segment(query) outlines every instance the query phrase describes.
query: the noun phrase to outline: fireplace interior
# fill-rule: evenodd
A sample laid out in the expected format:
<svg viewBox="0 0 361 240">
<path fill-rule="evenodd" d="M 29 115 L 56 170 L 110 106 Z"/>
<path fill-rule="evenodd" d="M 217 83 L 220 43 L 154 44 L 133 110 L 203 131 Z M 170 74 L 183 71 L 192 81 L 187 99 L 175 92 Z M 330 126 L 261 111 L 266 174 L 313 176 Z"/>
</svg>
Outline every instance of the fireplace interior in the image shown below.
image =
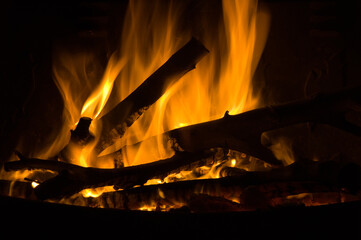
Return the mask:
<svg viewBox="0 0 361 240">
<path fill-rule="evenodd" d="M 325 237 L 329 236 L 350 237 L 360 236 L 361 220 L 361 51 L 361 7 L 359 1 L 239 1 L 223 0 L 125 1 L 112 1 L 25 3 L 10 1 L 3 3 L 2 18 L 3 39 L 0 71 L 2 81 L 0 175 L 0 206 L 7 226 L 21 226 L 34 231 L 40 229 L 78 231 L 79 222 L 90 228 L 112 228 L 142 236 L 168 234 L 203 237 L 210 236 L 246 236 Z"/>
</svg>

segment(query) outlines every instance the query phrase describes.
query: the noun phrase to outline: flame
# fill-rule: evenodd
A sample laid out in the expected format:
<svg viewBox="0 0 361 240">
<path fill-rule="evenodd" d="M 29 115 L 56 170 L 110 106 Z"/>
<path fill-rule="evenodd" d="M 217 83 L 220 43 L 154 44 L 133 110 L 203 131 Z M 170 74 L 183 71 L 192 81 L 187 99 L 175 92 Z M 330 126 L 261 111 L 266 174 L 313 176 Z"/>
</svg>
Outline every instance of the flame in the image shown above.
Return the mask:
<svg viewBox="0 0 361 240">
<path fill-rule="evenodd" d="M 33 188 L 36 188 L 39 184 L 39 183 L 35 181 L 34 180 L 31 184 Z"/>
<path fill-rule="evenodd" d="M 188 73 L 172 87 L 129 128 L 121 145 L 130 145 L 152 136 L 157 135 L 172 129 L 221 118 L 227 110 L 232 114 L 237 114 L 256 107 L 259 99 L 253 93 L 251 81 L 265 42 L 265 34 L 257 34 L 267 31 L 269 19 L 267 13 L 258 11 L 256 1 L 240 1 L 224 0 L 223 5 L 223 25 L 219 25 L 219 36 L 213 36 L 208 32 L 199 30 L 200 39 L 210 51 L 209 55 L 198 64 L 196 69 Z M 185 40 L 190 39 L 190 32 L 178 32 L 182 8 L 172 1 L 166 9 L 159 1 L 151 2 L 150 10 L 144 6 L 144 2 L 130 1 L 123 34 L 122 45 L 127 47 L 121 51 L 132 57 L 126 70 L 120 74 L 121 89 L 118 93 L 121 100 L 125 97 L 157 68 L 169 58 L 180 46 L 179 35 Z M 135 165 L 154 161 L 172 156 L 174 152 L 162 139 L 158 139 L 152 145 L 145 143 L 135 150 L 130 148 L 122 152 L 126 165 Z M 152 39 L 151 44 L 145 40 Z M 129 76 L 133 76 L 130 82 Z"/>
<path fill-rule="evenodd" d="M 244 1 L 226 0 L 222 2 L 223 16 L 215 35 L 202 28 L 196 30 L 200 39 L 210 51 L 209 55 L 198 64 L 196 69 L 187 74 L 175 84 L 129 128 L 120 143 L 114 145 L 120 148 L 172 129 L 221 118 L 227 110 L 233 115 L 257 107 L 258 97 L 254 96 L 251 83 L 252 77 L 265 41 L 265 34 L 257 34 L 267 31 L 268 21 L 267 14 L 258 10 L 256 1 Z M 115 104 L 126 97 L 174 53 L 191 38 L 192 32 L 183 28 L 181 24 L 187 4 L 174 1 L 167 2 L 155 1 L 148 2 L 130 1 L 124 22 L 120 49 L 112 55 L 105 69 L 102 69 L 94 54 L 80 52 L 71 54 L 61 49 L 56 56 L 53 69 L 55 81 L 63 97 L 64 103 L 63 124 L 57 139 L 52 146 L 41 154 L 48 156 L 65 146 L 69 140 L 69 131 L 75 127 L 80 117 L 92 117 L 91 130 L 97 137 L 101 131 L 101 115 L 113 108 Z M 153 143 L 145 143 L 135 149 L 129 148 L 122 152 L 125 166 L 141 164 L 170 157 L 174 154 L 173 149 L 160 137 Z M 92 160 L 96 157 L 88 153 L 94 150 L 88 146 L 84 149 L 74 150 L 77 156 L 72 163 L 86 166 L 103 165 Z M 113 99 L 107 101 L 112 92 Z M 200 22 L 207 21 L 199 18 Z"/>
<path fill-rule="evenodd" d="M 212 27 L 215 31 L 202 27 L 195 26 L 193 30 L 184 28 L 185 12 L 188 6 L 182 1 L 129 1 L 122 34 L 121 47 L 110 58 L 104 70 L 95 53 L 79 51 L 73 52 L 62 49 L 56 49 L 53 64 L 53 79 L 64 101 L 63 121 L 57 134 L 58 138 L 48 147 L 33 155 L 44 159 L 52 157 L 68 144 L 70 137 L 70 130 L 75 129 L 80 117 L 89 117 L 93 119 L 90 130 L 96 138 L 90 145 L 72 148 L 72 163 L 86 167 L 112 168 L 109 162 L 98 162 L 93 150 L 99 138 L 102 124 L 101 116 L 126 97 L 169 58 L 194 35 L 210 50 L 210 54 L 198 64 L 196 69 L 188 73 L 169 88 L 161 98 L 152 106 L 130 127 L 117 147 L 132 144 L 172 129 L 221 118 L 227 110 L 233 115 L 257 107 L 259 98 L 255 96 L 251 81 L 266 39 L 269 18 L 266 12 L 259 11 L 257 1 L 247 0 L 242 1 L 232 0 L 224 0 L 222 3 L 223 19 L 219 20 L 219 24 Z M 138 148 L 128 148 L 122 153 L 125 166 L 142 164 L 170 157 L 175 153 L 162 137 L 158 137 L 155 142 L 146 142 Z M 83 197 L 96 197 L 107 189 L 87 189 L 82 191 Z M 210 168 L 202 170 L 209 172 L 206 177 L 219 177 L 219 162 Z M 203 14 L 196 19 L 205 27 L 210 23 Z M 227 164 L 233 167 L 237 165 L 237 160 L 230 160 Z M 182 178 L 190 173 L 184 172 Z"/>
<path fill-rule="evenodd" d="M 89 117 L 93 119 L 97 118 L 103 109 L 109 97 L 113 87 L 114 82 L 119 73 L 125 64 L 125 57 L 120 60 L 116 59 L 115 54 L 113 54 L 109 61 L 102 80 L 98 87 L 91 94 L 86 101 L 81 111 L 81 117 Z"/>
</svg>

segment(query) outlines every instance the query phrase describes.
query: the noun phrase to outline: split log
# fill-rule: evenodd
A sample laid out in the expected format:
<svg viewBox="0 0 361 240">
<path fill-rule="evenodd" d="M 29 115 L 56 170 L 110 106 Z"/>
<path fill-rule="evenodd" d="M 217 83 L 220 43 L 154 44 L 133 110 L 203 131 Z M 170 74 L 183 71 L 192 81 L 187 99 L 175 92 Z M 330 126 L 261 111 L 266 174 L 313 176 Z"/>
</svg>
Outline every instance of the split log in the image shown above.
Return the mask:
<svg viewBox="0 0 361 240">
<path fill-rule="evenodd" d="M 141 185 L 153 178 L 163 178 L 175 170 L 183 166 L 190 165 L 195 162 L 199 161 L 203 158 L 209 157 L 214 153 L 193 153 L 179 152 L 170 158 L 146 164 L 117 169 L 103 169 L 87 167 L 83 167 L 76 165 L 58 161 L 37 159 L 29 159 L 17 153 L 21 161 L 8 162 L 4 164 L 5 171 L 44 169 L 58 172 L 58 175 L 43 182 L 35 189 L 35 194 L 41 199 L 58 199 L 62 197 L 74 194 L 84 189 L 115 185 L 118 188 L 128 188 L 137 185 Z"/>
<path fill-rule="evenodd" d="M 98 149 L 99 152 L 114 143 L 114 141 L 123 135 L 127 128 L 133 124 L 140 116 L 145 111 L 161 97 L 169 87 L 173 84 L 185 74 L 195 68 L 195 66 L 209 51 L 204 47 L 202 43 L 194 38 L 192 38 L 189 42 L 180 49 L 173 55 L 157 70 L 149 77 L 136 89 L 127 97 L 108 113 L 101 117 L 103 121 L 103 127 L 101 140 Z"/>
<path fill-rule="evenodd" d="M 207 122 L 172 130 L 164 133 L 160 136 L 152 137 L 143 141 L 157 141 L 162 138 L 165 146 L 170 146 L 174 149 L 191 152 L 218 147 L 236 150 L 258 158 L 272 165 L 280 165 L 281 163 L 268 148 L 262 145 L 260 140 L 262 133 L 296 124 L 310 122 L 330 125 L 352 133 L 361 136 L 361 130 L 360 123 L 350 121 L 350 115 L 360 115 L 356 110 L 355 105 L 361 105 L 361 87 L 358 87 L 338 92 L 316 96 L 310 99 L 292 102 L 280 105 L 260 108 L 236 115 L 229 115 L 227 112 L 222 119 Z M 126 146 L 114 153 L 107 156 L 114 157 L 129 148 L 136 148 L 142 144 L 138 144 Z"/>
</svg>

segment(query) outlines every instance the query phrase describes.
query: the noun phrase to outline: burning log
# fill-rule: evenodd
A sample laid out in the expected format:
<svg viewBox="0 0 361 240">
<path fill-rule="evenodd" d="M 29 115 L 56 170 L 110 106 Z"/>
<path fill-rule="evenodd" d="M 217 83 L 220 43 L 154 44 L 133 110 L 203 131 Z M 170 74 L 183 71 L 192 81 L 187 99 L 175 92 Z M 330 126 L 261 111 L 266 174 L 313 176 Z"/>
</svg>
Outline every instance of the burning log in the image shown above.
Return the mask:
<svg viewBox="0 0 361 240">
<path fill-rule="evenodd" d="M 344 187 L 350 186 L 350 184 L 357 184 L 360 191 L 360 182 L 357 183 L 345 182 L 344 175 L 349 174 L 354 177 L 361 173 L 361 168 L 352 164 L 348 164 L 332 162 L 319 163 L 317 162 L 298 162 L 284 168 L 276 169 L 266 172 L 247 172 L 242 175 L 238 176 L 215 179 L 203 179 L 187 181 L 182 181 L 165 184 L 151 185 L 112 192 L 105 193 L 97 198 L 98 204 L 103 207 L 136 210 L 146 206 L 151 207 L 151 206 L 180 207 L 190 204 L 194 199 L 194 194 L 204 194 L 218 198 L 223 198 L 240 203 L 239 205 L 232 204 L 234 209 L 243 210 L 253 210 L 259 208 L 269 207 L 273 205 L 273 200 L 304 193 L 340 193 Z M 358 173 L 350 171 L 350 167 L 357 169 Z"/>
<path fill-rule="evenodd" d="M 189 42 L 180 49 L 173 55 L 157 70 L 149 77 L 136 89 L 113 109 L 102 117 L 101 118 L 104 124 L 102 133 L 103 135 L 100 142 L 100 151 L 111 145 L 114 140 L 122 136 L 128 127 L 132 125 L 143 113 L 145 111 L 162 96 L 167 89 L 185 74 L 195 68 L 195 66 L 208 52 L 201 42 L 193 38 Z"/>
<path fill-rule="evenodd" d="M 21 161 L 7 162 L 4 167 L 6 171 L 42 169 L 54 171 L 60 174 L 43 182 L 35 189 L 35 193 L 40 199 L 59 198 L 77 193 L 83 189 L 115 185 L 116 188 L 128 188 L 137 185 L 142 185 L 150 179 L 157 177 L 164 177 L 174 170 L 186 165 L 188 165 L 207 157 L 211 156 L 212 153 L 188 153 L 184 152 L 176 153 L 173 157 L 155 162 L 146 164 L 118 169 L 103 169 L 87 167 L 87 168 L 72 164 L 53 160 L 29 159 L 16 152 Z"/>
<path fill-rule="evenodd" d="M 73 142 L 79 145 L 86 145 L 90 142 L 94 140 L 94 136 L 89 132 L 89 127 L 92 121 L 92 119 L 91 118 L 83 117 L 81 118 L 80 118 L 79 122 L 76 127 L 75 130 L 71 130 L 71 137 L 70 142 Z"/>
<path fill-rule="evenodd" d="M 354 110 L 357 103 L 361 105 L 361 87 L 357 87 L 326 95 L 320 95 L 310 99 L 292 102 L 281 105 L 262 108 L 231 116 L 228 113 L 221 119 L 189 126 L 169 131 L 164 133 L 160 136 L 152 137 L 143 141 L 156 141 L 163 138 L 164 146 L 170 145 L 178 151 L 183 150 L 189 152 L 195 152 L 217 147 L 236 150 L 258 158 L 272 165 L 280 165 L 281 163 L 273 154 L 269 149 L 262 145 L 260 140 L 262 133 L 273 130 L 296 124 L 310 122 L 330 125 L 352 133 L 361 136 L 361 129 L 350 116 L 359 114 Z M 140 143 L 134 145 L 126 146 L 114 153 L 108 155 L 109 157 L 118 155 L 128 147 L 135 147 L 140 146 Z"/>
<path fill-rule="evenodd" d="M 73 149 L 76 148 L 82 148 L 93 141 L 94 141 L 95 137 L 90 133 L 89 128 L 90 125 L 92 121 L 92 119 L 87 117 L 82 117 L 74 130 L 71 130 L 71 137 L 69 143 L 59 152 L 58 156 L 55 156 L 54 159 L 61 159 L 62 161 L 71 162 Z"/>
<path fill-rule="evenodd" d="M 36 188 L 37 195 L 43 199 L 60 197 L 76 193 L 83 189 L 110 185 L 114 185 L 123 188 L 142 184 L 151 178 L 167 173 L 177 168 L 199 160 L 204 156 L 204 150 L 216 147 L 228 148 L 241 151 L 273 164 L 279 164 L 270 151 L 262 145 L 259 140 L 262 133 L 271 130 L 302 122 L 326 123 L 358 134 L 359 128 L 355 125 L 347 121 L 347 114 L 353 111 L 355 103 L 360 103 L 360 88 L 355 88 L 332 94 L 316 97 L 312 99 L 273 107 L 268 107 L 254 110 L 241 114 L 233 116 L 226 115 L 221 119 L 173 130 L 163 134 L 167 141 L 172 141 L 172 146 L 178 150 L 185 150 L 185 152 L 179 152 L 171 158 L 147 164 L 119 169 L 107 169 L 87 168 L 62 162 L 34 159 L 26 159 L 18 153 L 20 161 L 5 163 L 5 170 L 33 169 L 40 168 L 59 172 L 59 175 L 44 182 Z M 297 180 L 317 181 L 321 178 L 330 178 L 335 182 L 343 180 L 342 184 L 351 191 L 357 191 L 361 185 L 359 176 L 360 167 L 356 166 L 349 169 L 350 174 L 345 174 L 340 178 L 333 173 L 339 173 L 340 166 L 333 168 L 333 172 L 326 168 L 328 175 L 322 173 L 318 165 L 309 164 L 303 172 L 295 171 L 291 169 L 304 169 L 300 167 L 289 167 L 278 169 L 268 172 L 241 172 L 237 173 L 243 184 L 248 185 L 260 181 L 265 181 L 269 182 L 282 180 L 283 181 Z"/>
</svg>

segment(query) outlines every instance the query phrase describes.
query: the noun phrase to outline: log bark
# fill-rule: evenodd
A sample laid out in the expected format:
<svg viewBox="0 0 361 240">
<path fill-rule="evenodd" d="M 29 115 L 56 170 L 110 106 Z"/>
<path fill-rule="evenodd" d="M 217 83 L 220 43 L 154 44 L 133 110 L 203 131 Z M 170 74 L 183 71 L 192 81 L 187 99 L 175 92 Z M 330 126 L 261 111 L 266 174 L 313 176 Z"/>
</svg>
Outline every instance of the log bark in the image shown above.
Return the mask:
<svg viewBox="0 0 361 240">
<path fill-rule="evenodd" d="M 149 77 L 136 89 L 127 97 L 108 113 L 101 117 L 103 121 L 103 127 L 101 140 L 98 149 L 99 152 L 112 144 L 114 140 L 119 138 L 123 135 L 127 128 L 133 124 L 140 116 L 145 111 L 163 95 L 167 89 L 185 74 L 195 68 L 195 66 L 209 51 L 204 47 L 202 43 L 194 38 L 192 38 L 189 42 L 168 59 L 164 64 Z"/>
<path fill-rule="evenodd" d="M 358 113 L 354 106 L 361 103 L 361 87 L 357 87 L 333 93 L 323 95 L 319 95 L 309 99 L 287 103 L 280 105 L 260 108 L 236 115 L 228 115 L 228 113 L 221 119 L 184 127 L 166 132 L 159 136 L 152 137 L 143 141 L 156 141 L 163 138 L 163 146 L 170 146 L 175 149 L 190 152 L 200 151 L 216 147 L 225 148 L 236 150 L 258 158 L 272 165 L 281 165 L 281 162 L 275 158 L 272 152 L 266 147 L 262 145 L 260 140 L 262 133 L 273 130 L 296 124 L 310 122 L 330 125 L 352 133 L 361 136 L 361 127 L 354 123 L 349 121 L 348 116 L 352 113 Z M 120 155 L 121 151 L 125 151 L 129 148 L 136 148 L 142 144 L 137 142 L 137 144 L 124 147 L 116 152 L 107 156 L 110 157 Z"/>
<path fill-rule="evenodd" d="M 83 167 L 76 165 L 58 161 L 37 159 L 29 159 L 17 153 L 20 159 L 19 161 L 9 162 L 5 163 L 4 167 L 6 171 L 44 169 L 58 172 L 58 175 L 43 182 L 35 190 L 35 194 L 41 199 L 57 199 L 74 194 L 86 188 L 92 188 L 106 186 L 115 186 L 122 189 L 144 184 L 148 180 L 154 178 L 162 178 L 179 168 L 193 163 L 199 161 L 203 158 L 207 158 L 213 155 L 213 153 L 193 153 L 179 152 L 170 158 L 146 164 L 117 169 L 103 169 L 87 167 Z"/>
</svg>

